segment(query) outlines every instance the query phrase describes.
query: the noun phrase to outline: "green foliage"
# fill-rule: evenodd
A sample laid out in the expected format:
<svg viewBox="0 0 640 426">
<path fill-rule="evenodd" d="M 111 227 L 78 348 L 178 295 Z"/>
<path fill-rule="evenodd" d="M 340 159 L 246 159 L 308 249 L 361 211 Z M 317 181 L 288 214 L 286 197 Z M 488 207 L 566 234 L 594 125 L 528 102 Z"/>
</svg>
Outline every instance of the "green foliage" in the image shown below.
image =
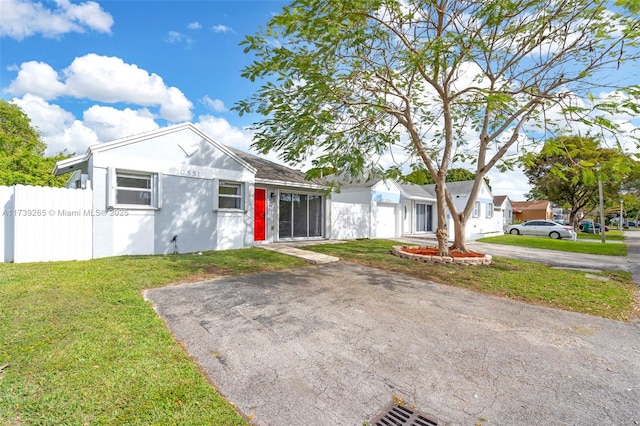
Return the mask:
<svg viewBox="0 0 640 426">
<path fill-rule="evenodd" d="M 547 140 L 539 154 L 529 153 L 522 157 L 525 173 L 532 187 L 529 199 L 544 199 L 564 208 L 570 208 L 574 216 L 583 209 L 594 209 L 598 202 L 598 176 L 603 181 L 604 198 L 609 205 L 615 205 L 619 198 L 620 185 L 631 171 L 634 163 L 619 151 L 600 147 L 598 140 L 592 137 L 570 136 L 563 136 Z M 600 166 L 600 172 L 595 168 Z"/>
<path fill-rule="evenodd" d="M 389 176 L 406 182 L 421 185 L 433 184 L 436 182 L 424 167 L 418 164 L 413 166 L 410 173 L 405 174 L 398 168 L 391 168 L 390 171 Z M 453 168 L 448 170 L 445 180 L 447 182 L 451 182 L 472 181 L 476 179 L 476 174 L 464 168 Z M 489 183 L 488 178 L 484 178 L 488 185 Z"/>
<path fill-rule="evenodd" d="M 30 120 L 19 106 L 0 99 L 0 185 L 11 185 L 18 184 L 63 187 L 68 177 L 64 176 L 55 177 L 52 173 L 55 162 L 70 157 L 65 153 L 60 153 L 52 157 L 45 156 L 46 147 L 39 134 L 31 125 Z"/>
<path fill-rule="evenodd" d="M 618 137 L 626 126 L 609 118 L 612 111 L 634 111 L 640 92 L 630 87 L 617 92 L 625 96 L 600 102 L 595 96 L 588 108 L 577 107 L 569 91 L 584 96 L 592 89 L 602 92 L 601 81 L 593 79 L 596 73 L 616 69 L 621 62 L 637 60 L 637 52 L 626 48 L 640 39 L 640 22 L 633 13 L 635 0 L 623 0 L 616 14 L 607 13 L 604 3 L 585 0 L 569 2 L 487 0 L 476 2 L 460 1 L 440 2 L 381 0 L 296 0 L 271 19 L 266 28 L 244 38 L 242 45 L 255 59 L 241 74 L 261 86 L 252 96 L 237 103 L 234 108 L 241 113 L 257 113 L 265 117 L 255 124 L 254 147 L 261 152 L 277 151 L 286 162 L 297 164 L 312 157 L 314 170 L 334 169 L 336 175 L 359 177 L 382 173 L 381 156 L 392 154 L 398 168 L 406 170 L 408 164 L 422 163 L 432 180 L 442 179 L 456 162 L 468 161 L 475 165 L 475 180 L 483 179 L 494 166 L 503 171 L 512 167 L 514 158 L 507 155 L 526 138 L 567 127 L 566 119 L 587 123 Z M 554 121 L 546 111 L 557 106 L 566 113 L 561 121 Z M 471 194 L 462 214 L 471 215 L 477 194 Z M 444 217 L 445 201 L 438 198 L 438 217 Z M 460 222 L 456 206 L 448 206 L 456 223 Z"/>
</svg>

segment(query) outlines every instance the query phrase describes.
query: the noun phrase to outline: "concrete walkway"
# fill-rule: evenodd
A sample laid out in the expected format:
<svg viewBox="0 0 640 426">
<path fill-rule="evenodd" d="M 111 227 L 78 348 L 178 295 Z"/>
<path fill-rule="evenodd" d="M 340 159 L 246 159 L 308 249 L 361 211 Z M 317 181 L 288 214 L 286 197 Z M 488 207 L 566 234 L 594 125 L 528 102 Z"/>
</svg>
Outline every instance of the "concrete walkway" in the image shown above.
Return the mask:
<svg viewBox="0 0 640 426">
<path fill-rule="evenodd" d="M 299 248 L 309 245 L 332 243 L 337 241 L 323 240 L 318 240 L 316 241 L 292 242 L 284 242 L 257 246 L 260 248 L 300 258 L 312 264 L 325 264 L 339 261 L 340 259 L 336 257 L 306 250 Z"/>
</svg>

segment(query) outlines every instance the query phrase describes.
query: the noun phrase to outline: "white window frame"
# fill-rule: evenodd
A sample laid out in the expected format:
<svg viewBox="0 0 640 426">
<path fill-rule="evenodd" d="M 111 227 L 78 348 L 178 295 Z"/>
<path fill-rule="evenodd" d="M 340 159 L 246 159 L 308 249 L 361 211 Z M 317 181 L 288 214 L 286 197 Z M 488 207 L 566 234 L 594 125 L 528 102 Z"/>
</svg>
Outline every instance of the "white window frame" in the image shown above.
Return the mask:
<svg viewBox="0 0 640 426">
<path fill-rule="evenodd" d="M 472 216 L 473 217 L 475 218 L 480 217 L 481 209 L 481 203 L 478 201 L 475 202 L 473 213 Z"/>
<path fill-rule="evenodd" d="M 491 218 L 493 217 L 493 213 L 494 207 L 493 203 L 487 203 L 487 209 L 486 216 L 487 218 Z"/>
<path fill-rule="evenodd" d="M 244 192 L 245 194 L 244 185 L 242 182 L 230 181 L 224 181 L 222 180 L 218 182 L 217 189 L 217 206 L 218 210 L 233 211 L 244 211 Z M 221 202 L 224 200 L 226 201 L 230 200 L 234 200 L 234 207 L 220 207 L 225 203 Z M 223 193 L 220 188 L 235 188 L 236 190 L 234 194 Z"/>
<path fill-rule="evenodd" d="M 156 209 L 160 208 L 160 187 L 161 177 L 159 173 L 132 170 L 118 169 L 110 169 L 109 172 L 112 183 L 111 188 L 112 188 L 109 207 L 114 208 L 141 209 Z M 118 202 L 118 190 L 131 191 L 135 191 L 149 194 L 149 202 L 142 204 L 130 204 Z M 148 179 L 150 188 L 143 188 L 123 186 L 118 185 L 118 177 L 125 177 L 141 179 Z"/>
</svg>

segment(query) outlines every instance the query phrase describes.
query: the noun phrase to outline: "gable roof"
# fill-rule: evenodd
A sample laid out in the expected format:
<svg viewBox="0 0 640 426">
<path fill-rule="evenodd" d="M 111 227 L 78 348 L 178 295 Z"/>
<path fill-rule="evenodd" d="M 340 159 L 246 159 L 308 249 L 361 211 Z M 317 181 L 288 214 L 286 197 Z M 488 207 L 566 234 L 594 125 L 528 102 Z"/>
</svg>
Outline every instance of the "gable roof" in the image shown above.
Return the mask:
<svg viewBox="0 0 640 426">
<path fill-rule="evenodd" d="M 195 133 L 212 145 L 223 152 L 254 173 L 256 172 L 255 168 L 235 154 L 227 147 L 215 141 L 205 133 L 199 129 L 192 123 L 188 122 L 167 127 L 147 132 L 118 139 L 108 142 L 96 144 L 89 146 L 84 154 L 76 156 L 56 162 L 53 171 L 53 175 L 61 175 L 80 168 L 82 163 L 86 162 L 95 153 L 106 151 L 137 143 L 160 136 L 181 131 L 187 129 Z"/>
<path fill-rule="evenodd" d="M 291 186 L 299 186 L 318 189 L 327 187 L 325 183 L 318 180 L 310 180 L 306 179 L 305 173 L 254 155 L 231 147 L 227 147 L 229 150 L 249 164 L 256 170 L 256 183 L 277 184 Z"/>
<path fill-rule="evenodd" d="M 471 193 L 475 180 L 469 180 L 467 181 L 446 182 L 446 186 L 449 191 L 452 195 L 467 195 Z M 435 184 L 429 184 L 424 186 L 427 190 L 435 194 Z M 486 186 L 486 182 L 483 181 L 482 184 Z"/>
<path fill-rule="evenodd" d="M 473 186 L 475 181 L 470 180 L 468 181 L 446 182 L 446 186 L 451 194 L 467 194 L 471 193 Z M 435 184 L 434 187 L 435 189 Z"/>
<path fill-rule="evenodd" d="M 425 186 L 421 186 L 413 184 L 407 183 L 398 183 L 402 191 L 407 198 L 416 198 L 434 200 L 436 199 L 436 195 Z"/>
<path fill-rule="evenodd" d="M 535 200 L 533 201 L 511 201 L 512 206 L 516 211 L 516 209 L 521 211 L 528 210 L 547 210 L 550 205 L 550 201 L 546 200 Z"/>
<path fill-rule="evenodd" d="M 106 151 L 133 144 L 159 136 L 181 131 L 187 129 L 192 131 L 205 140 L 255 174 L 257 183 L 268 183 L 285 186 L 292 186 L 316 189 L 325 189 L 325 185 L 318 181 L 310 181 L 305 178 L 305 174 L 299 171 L 219 143 L 214 140 L 192 123 L 183 123 L 152 131 L 90 146 L 84 154 L 60 161 L 55 164 L 53 174 L 59 175 L 78 170 L 94 153 Z"/>
<path fill-rule="evenodd" d="M 494 206 L 501 206 L 505 201 L 509 197 L 506 195 L 498 195 L 493 197 L 493 202 Z"/>
</svg>

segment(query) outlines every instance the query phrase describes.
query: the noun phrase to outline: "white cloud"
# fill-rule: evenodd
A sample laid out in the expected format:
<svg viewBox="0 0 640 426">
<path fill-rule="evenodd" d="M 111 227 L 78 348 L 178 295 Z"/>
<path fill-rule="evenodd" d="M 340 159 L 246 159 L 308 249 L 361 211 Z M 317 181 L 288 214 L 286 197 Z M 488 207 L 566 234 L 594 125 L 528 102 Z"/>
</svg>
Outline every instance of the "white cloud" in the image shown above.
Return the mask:
<svg viewBox="0 0 640 426">
<path fill-rule="evenodd" d="M 202 115 L 198 117 L 198 122 L 194 124 L 213 139 L 221 144 L 235 148 L 269 160 L 279 164 L 285 164 L 278 156 L 278 152 L 270 152 L 266 154 L 259 154 L 250 148 L 253 141 L 253 132 L 239 128 L 230 124 L 226 119 L 208 115 Z M 286 164 L 289 167 L 303 171 L 310 167 L 309 164 L 292 165 Z"/>
<path fill-rule="evenodd" d="M 231 28 L 226 26 L 222 24 L 217 24 L 219 25 L 216 25 L 211 28 L 214 32 L 219 33 L 224 33 L 233 31 Z"/>
<path fill-rule="evenodd" d="M 191 119 L 193 105 L 177 87 L 168 87 L 160 76 L 140 68 L 134 64 L 129 64 L 117 57 L 109 57 L 91 54 L 74 59 L 71 65 L 59 74 L 51 66 L 45 63 L 32 61 L 23 63 L 17 77 L 5 91 L 16 96 L 30 94 L 49 100 L 62 96 L 69 96 L 110 103 L 122 102 L 149 107 L 158 105 L 160 117 L 172 122 L 186 121 Z"/>
<path fill-rule="evenodd" d="M 84 125 L 94 131 L 98 137 L 99 141 L 104 142 L 158 129 L 159 125 L 155 122 L 153 116 L 147 109 L 134 110 L 128 108 L 121 110 L 112 107 L 95 105 L 84 111 L 83 115 Z"/>
<path fill-rule="evenodd" d="M 491 170 L 487 175 L 490 181 L 493 196 L 502 195 L 508 195 L 512 201 L 522 201 L 526 200 L 526 195 L 531 189 L 528 179 L 524 173 L 519 167 L 513 171 L 500 172 L 499 170 L 495 169 Z"/>
<path fill-rule="evenodd" d="M 0 16 L 0 35 L 20 40 L 36 34 L 41 34 L 45 37 L 54 38 L 66 33 L 73 32 L 81 33 L 90 30 L 110 34 L 114 22 L 112 16 L 103 10 L 98 3 L 91 1 L 74 4 L 67 0 L 56 0 L 54 8 L 47 8 L 42 3 L 25 0 L 2 0 L 2 12 Z"/>
<path fill-rule="evenodd" d="M 202 25 L 198 22 L 197 21 L 188 24 L 187 27 L 189 29 L 195 30 L 203 28 L 202 27 Z"/>
<path fill-rule="evenodd" d="M 227 120 L 209 115 L 201 115 L 196 125 L 205 133 L 218 142 L 245 151 L 249 151 L 253 135 L 249 132 L 243 130 L 230 124 Z"/>
<path fill-rule="evenodd" d="M 17 78 L 12 82 L 6 90 L 6 92 L 15 95 L 21 95 L 30 93 L 47 100 L 54 99 L 65 92 L 65 85 L 59 79 L 58 73 L 49 65 L 43 62 L 29 61 L 21 64 L 19 69 Z"/>
<path fill-rule="evenodd" d="M 193 39 L 189 36 L 175 31 L 170 31 L 167 35 L 164 40 L 169 43 L 174 44 L 184 43 L 189 49 L 193 43 Z"/>
<path fill-rule="evenodd" d="M 85 152 L 88 146 L 99 142 L 97 135 L 93 130 L 87 127 L 80 121 L 75 119 L 74 115 L 59 106 L 50 104 L 43 99 L 33 95 L 27 94 L 21 99 L 13 99 L 14 102 L 21 107 L 31 120 L 33 126 L 37 128 L 47 146 L 47 154 L 52 155 L 66 150 L 71 153 L 81 153 Z"/>
<path fill-rule="evenodd" d="M 101 56 L 94 54 L 89 54 L 82 57 L 76 58 L 73 62 L 64 72 L 67 77 L 66 83 L 69 94 L 79 98 L 85 97 L 94 100 L 105 102 L 124 102 L 146 106 L 152 106 L 159 105 L 161 117 L 171 121 L 191 120 L 192 115 L 190 110 L 193 106 L 179 89 L 172 87 L 167 87 L 161 77 L 154 73 L 150 73 L 134 64 L 125 63 L 121 58 Z"/>
<path fill-rule="evenodd" d="M 227 111 L 223 101 L 218 99 L 213 99 L 208 96 L 206 96 L 200 101 L 208 108 L 216 112 L 223 112 Z"/>
</svg>

